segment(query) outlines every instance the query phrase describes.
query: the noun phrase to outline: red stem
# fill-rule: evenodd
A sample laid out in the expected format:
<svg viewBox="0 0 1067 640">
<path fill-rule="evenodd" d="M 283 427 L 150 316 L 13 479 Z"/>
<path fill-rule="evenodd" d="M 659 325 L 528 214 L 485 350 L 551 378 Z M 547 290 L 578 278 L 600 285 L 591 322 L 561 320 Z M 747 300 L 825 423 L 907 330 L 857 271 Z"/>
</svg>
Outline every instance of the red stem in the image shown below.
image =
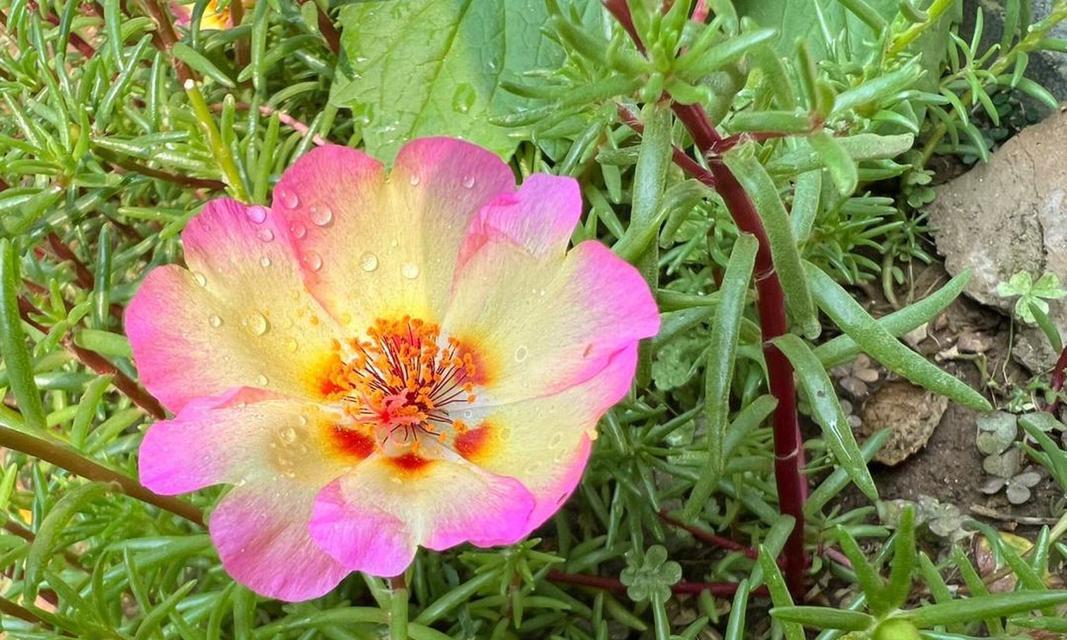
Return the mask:
<svg viewBox="0 0 1067 640">
<path fill-rule="evenodd" d="M 773 416 L 775 459 L 775 475 L 781 513 L 793 516 L 796 522 L 783 550 L 786 582 L 797 600 L 803 596 L 808 559 L 804 546 L 804 517 L 803 506 L 807 496 L 807 483 L 803 473 L 804 459 L 796 403 L 796 392 L 791 363 L 773 344 L 774 339 L 787 333 L 788 327 L 784 291 L 774 268 L 769 241 L 759 215 L 751 199 L 733 173 L 722 161 L 717 149 L 723 144 L 723 140 L 700 105 L 682 105 L 675 103 L 671 107 L 689 132 L 695 145 L 708 159 L 713 182 L 739 230 L 754 235 L 759 243 L 755 263 L 755 284 L 758 296 L 757 306 L 762 332 L 764 354 L 767 366 L 769 391 L 778 403 Z M 604 4 L 629 34 L 638 50 L 644 52 L 645 48 L 636 31 L 626 0 L 604 0 Z M 687 163 L 683 168 L 690 172 L 695 170 Z"/>
<path fill-rule="evenodd" d="M 669 524 L 682 529 L 690 533 L 695 538 L 709 545 L 743 553 L 747 557 L 754 559 L 758 558 L 758 554 L 755 550 L 735 541 L 716 534 L 699 527 L 684 522 L 676 519 L 671 516 L 665 511 L 660 511 L 658 515 L 662 519 Z"/>
<path fill-rule="evenodd" d="M 1052 370 L 1050 383 L 1052 391 L 1057 394 L 1063 389 L 1064 385 L 1067 380 L 1067 346 L 1061 352 Z M 1060 399 L 1057 395 L 1047 409 L 1050 413 L 1055 411 L 1059 405 Z"/>
<path fill-rule="evenodd" d="M 547 575 L 548 579 L 553 582 L 580 586 L 619 593 L 626 593 L 627 587 L 619 580 L 615 578 L 586 574 L 571 574 L 556 570 L 551 570 Z M 695 595 L 705 591 L 719 597 L 731 597 L 737 592 L 738 583 L 720 583 L 688 582 L 682 581 L 670 587 L 673 593 L 681 595 Z M 766 589 L 762 587 L 754 592 L 758 595 L 767 595 Z"/>
</svg>

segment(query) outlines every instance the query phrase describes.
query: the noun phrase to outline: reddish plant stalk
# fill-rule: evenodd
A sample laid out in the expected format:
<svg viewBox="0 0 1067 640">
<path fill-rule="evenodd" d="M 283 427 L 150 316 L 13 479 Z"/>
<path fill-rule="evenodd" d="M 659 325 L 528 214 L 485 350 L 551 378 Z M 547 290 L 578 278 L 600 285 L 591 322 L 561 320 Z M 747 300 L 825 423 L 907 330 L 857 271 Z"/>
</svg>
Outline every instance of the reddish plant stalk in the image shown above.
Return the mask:
<svg viewBox="0 0 1067 640">
<path fill-rule="evenodd" d="M 586 587 L 619 593 L 626 593 L 627 587 L 621 581 L 615 578 L 586 574 L 572 574 L 552 569 L 546 576 L 552 582 Z M 706 591 L 717 597 L 732 597 L 740 586 L 736 583 L 721 583 L 689 582 L 683 581 L 671 586 L 672 592 L 679 595 L 696 595 Z M 764 586 L 754 592 L 758 595 L 766 596 L 767 592 Z"/>
<path fill-rule="evenodd" d="M 803 506 L 807 496 L 807 483 L 803 473 L 804 459 L 796 403 L 796 392 L 791 363 L 773 344 L 774 339 L 787 333 L 788 327 L 784 291 L 775 270 L 770 250 L 770 244 L 761 219 L 751 199 L 733 173 L 722 161 L 718 150 L 724 142 L 700 105 L 683 105 L 672 102 L 672 109 L 685 126 L 697 147 L 708 160 L 714 186 L 720 195 L 739 230 L 754 235 L 758 241 L 754 278 L 758 297 L 757 302 L 768 374 L 769 391 L 778 403 L 773 415 L 775 459 L 775 474 L 780 512 L 795 517 L 795 525 L 783 549 L 786 581 L 795 598 L 800 598 L 804 590 L 808 558 L 804 546 L 804 517 Z M 628 33 L 639 51 L 644 52 L 645 48 L 634 26 L 633 18 L 626 0 L 604 0 L 604 4 Z M 681 167 L 689 172 L 695 171 L 690 165 Z"/>
<path fill-rule="evenodd" d="M 113 377 L 112 383 L 121 392 L 127 396 L 150 416 L 157 420 L 162 420 L 166 418 L 166 412 L 160 403 L 149 393 L 105 358 L 97 353 L 76 345 L 68 335 L 61 340 L 61 345 L 80 362 L 99 375 L 108 375 Z M 18 297 L 19 309 L 22 319 L 42 333 L 48 333 L 47 328 L 32 319 L 31 314 L 41 315 L 41 310 L 24 298 Z"/>
<path fill-rule="evenodd" d="M 755 550 L 733 540 L 716 534 L 699 527 L 686 523 L 671 516 L 665 511 L 660 511 L 658 515 L 663 520 L 669 524 L 682 529 L 688 532 L 695 538 L 708 545 L 739 552 L 752 559 L 756 559 L 759 555 Z"/>
<path fill-rule="evenodd" d="M 1050 384 L 1051 390 L 1057 394 L 1046 410 L 1054 413 L 1060 403 L 1058 393 L 1062 390 L 1067 379 L 1067 346 L 1061 352 L 1052 370 Z"/>
</svg>

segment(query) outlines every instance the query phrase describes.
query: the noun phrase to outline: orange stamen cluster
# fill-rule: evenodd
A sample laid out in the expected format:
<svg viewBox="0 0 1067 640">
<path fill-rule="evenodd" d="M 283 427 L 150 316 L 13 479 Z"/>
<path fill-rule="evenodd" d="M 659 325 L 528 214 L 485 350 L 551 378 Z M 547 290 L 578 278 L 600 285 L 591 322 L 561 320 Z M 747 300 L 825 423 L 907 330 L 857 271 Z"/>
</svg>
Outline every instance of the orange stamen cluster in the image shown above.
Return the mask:
<svg viewBox="0 0 1067 640">
<path fill-rule="evenodd" d="M 385 438 L 399 434 L 407 442 L 425 433 L 444 439 L 439 427 L 448 425 L 453 433 L 464 431 L 467 427 L 449 416 L 447 408 L 456 402 L 473 402 L 474 356 L 453 338 L 442 346 L 439 328 L 434 324 L 404 316 L 398 320 L 378 320 L 368 330 L 366 339 L 348 341 L 351 356 L 334 368 L 324 386 L 347 403 L 347 410 L 357 423 L 376 427 Z"/>
</svg>

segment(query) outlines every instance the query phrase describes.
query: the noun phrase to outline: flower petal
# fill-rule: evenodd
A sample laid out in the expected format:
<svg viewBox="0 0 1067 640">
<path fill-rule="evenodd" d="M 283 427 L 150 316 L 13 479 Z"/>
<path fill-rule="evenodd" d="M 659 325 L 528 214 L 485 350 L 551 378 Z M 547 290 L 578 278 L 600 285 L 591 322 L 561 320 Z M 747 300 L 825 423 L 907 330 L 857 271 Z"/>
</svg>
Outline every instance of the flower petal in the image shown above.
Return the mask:
<svg viewBox="0 0 1067 640">
<path fill-rule="evenodd" d="M 587 380 L 556 394 L 507 404 L 473 407 L 466 417 L 474 427 L 468 434 L 475 442 L 468 446 L 461 440 L 460 452 L 473 463 L 491 473 L 506 473 L 521 482 L 535 497 L 536 505 L 527 523 L 527 533 L 538 527 L 561 507 L 580 481 L 591 450 L 591 442 L 596 436 L 596 425 L 605 412 L 628 392 L 636 368 L 637 346 L 633 343 L 614 354 L 602 370 Z"/>
<path fill-rule="evenodd" d="M 527 178 L 517 192 L 500 195 L 480 210 L 469 226 L 459 259 L 460 267 L 487 242 L 496 241 L 511 242 L 524 248 L 536 257 L 561 257 L 581 216 L 582 202 L 579 185 L 573 178 L 534 174 Z"/>
<path fill-rule="evenodd" d="M 215 397 L 190 401 L 176 418 L 150 426 L 142 444 L 139 458 L 141 482 L 151 490 L 164 494 L 181 493 L 224 482 L 238 485 L 217 505 L 209 521 L 210 532 L 228 574 L 262 595 L 287 600 L 303 600 L 324 594 L 349 572 L 323 552 L 311 540 L 307 529 L 316 495 L 325 486 L 360 460 L 336 447 L 335 415 L 313 404 L 279 396 L 257 389 L 237 388 Z"/>
<path fill-rule="evenodd" d="M 377 318 L 408 314 L 430 320 L 441 318 L 460 247 L 470 219 L 486 203 L 501 193 L 514 191 L 514 178 L 509 168 L 494 154 L 471 144 L 449 138 L 428 138 L 411 141 L 401 149 L 388 179 L 381 164 L 361 152 L 337 146 L 319 147 L 300 158 L 282 177 L 276 189 L 273 207 L 294 230 L 294 243 L 305 267 L 305 280 L 315 296 L 343 324 L 361 332 Z"/>
<path fill-rule="evenodd" d="M 308 484 L 317 490 L 344 472 L 351 459 L 336 453 L 331 436 L 334 424 L 334 416 L 315 405 L 251 388 L 236 388 L 214 397 L 195 400 L 187 404 L 175 418 L 153 424 L 146 433 L 139 451 L 139 473 L 142 484 L 157 493 L 171 495 L 194 491 L 213 484 L 258 482 L 273 483 L 290 481 Z"/>
<path fill-rule="evenodd" d="M 303 601 L 320 596 L 331 591 L 350 571 L 321 550 L 312 540 L 307 531 L 315 490 L 291 482 L 274 485 L 257 483 L 237 487 L 224 497 L 212 513 L 209 524 L 211 536 L 227 573 L 260 595 L 288 601 Z"/>
<path fill-rule="evenodd" d="M 394 576 L 403 572 L 410 563 L 418 545 L 437 550 L 443 550 L 468 541 L 480 547 L 514 543 L 527 533 L 526 525 L 535 500 L 520 483 L 511 478 L 490 474 L 462 460 L 425 460 L 414 468 L 383 456 L 370 458 L 323 490 L 316 501 L 310 529 L 312 537 L 322 549 L 350 569 L 382 576 Z"/>
<path fill-rule="evenodd" d="M 151 271 L 126 309 L 125 325 L 142 382 L 168 409 L 177 412 L 193 398 L 212 396 L 233 387 L 255 385 L 293 395 L 315 396 L 318 378 L 315 374 L 330 354 L 337 328 L 306 290 L 285 230 L 267 208 L 245 206 L 227 198 L 209 202 L 188 224 L 182 236 L 188 270 L 171 264 Z"/>
<path fill-rule="evenodd" d="M 483 349 L 488 382 L 486 388 L 494 403 L 506 403 L 556 393 L 584 381 L 603 370 L 616 353 L 658 333 L 659 317 L 650 289 L 637 271 L 598 242 L 583 242 L 563 257 L 540 257 L 509 241 L 492 239 L 473 254 L 457 275 L 453 299 L 442 328 L 446 333 Z"/>
</svg>

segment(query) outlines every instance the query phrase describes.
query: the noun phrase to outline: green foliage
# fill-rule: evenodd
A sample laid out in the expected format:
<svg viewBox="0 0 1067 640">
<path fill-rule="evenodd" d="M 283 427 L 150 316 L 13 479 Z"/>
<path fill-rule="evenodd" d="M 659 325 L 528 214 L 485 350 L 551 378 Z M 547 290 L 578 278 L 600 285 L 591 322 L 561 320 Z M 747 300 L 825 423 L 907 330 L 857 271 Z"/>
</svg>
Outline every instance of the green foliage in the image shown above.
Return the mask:
<svg viewBox="0 0 1067 640">
<path fill-rule="evenodd" d="M 1048 99 L 1024 74 L 1031 52 L 1064 46 L 1047 34 L 1067 13 L 1063 0 L 1038 24 L 1013 0 L 1004 41 L 984 52 L 953 33 L 960 3 L 946 0 L 710 0 L 711 21 L 689 20 L 695 2 L 630 2 L 643 53 L 600 3 L 558 0 L 517 3 L 476 0 L 326 2 L 259 1 L 232 30 L 171 29 L 165 2 L 0 1 L 0 356 L 0 443 L 3 447 L 0 504 L 7 525 L 0 537 L 0 627 L 11 638 L 512 638 L 703 637 L 804 639 L 804 626 L 882 639 L 1003 635 L 1008 628 L 1062 629 L 1053 609 L 1067 598 L 1032 579 L 1062 567 L 1067 519 L 1042 534 L 1028 553 L 1002 553 L 1020 579 L 1010 593 L 991 593 L 960 547 L 937 563 L 919 550 L 911 510 L 904 510 L 891 543 L 868 505 L 850 510 L 835 498 L 851 483 L 875 500 L 868 463 L 890 434 L 856 442 L 826 372 L 863 351 L 894 372 L 976 409 L 989 408 L 984 397 L 904 346 L 897 338 L 935 317 L 965 288 L 966 273 L 913 304 L 876 320 L 841 286 L 880 278 L 891 302 L 912 261 L 929 260 L 920 207 L 929 202 L 927 159 L 937 151 L 980 157 L 1010 127 L 1019 94 Z M 638 385 L 603 421 L 586 476 L 574 497 L 538 536 L 509 548 L 421 552 L 401 583 L 356 574 L 324 598 L 291 606 L 260 599 L 225 575 L 199 517 L 222 493 L 213 488 L 174 501 L 137 492 L 135 453 L 145 427 L 165 413 L 139 385 L 121 320 L 123 309 L 149 268 L 181 261 L 180 231 L 207 199 L 226 195 L 264 204 L 283 169 L 324 138 L 389 158 L 403 141 L 418 135 L 461 135 L 505 155 L 520 178 L 541 170 L 578 179 L 587 207 L 573 240 L 599 239 L 641 268 L 661 304 L 663 330 L 642 348 Z M 769 386 L 776 349 L 787 357 L 818 433 L 800 452 L 813 489 L 800 514 L 780 514 L 772 433 L 783 403 Z M 1067 488 L 1067 462 L 1043 413 L 1019 418 L 1026 439 L 1000 449 L 1026 455 Z M 834 607 L 808 607 L 777 560 L 799 538 L 807 554 L 838 545 L 850 561 L 813 556 L 811 583 L 826 587 Z M 664 91 L 679 105 L 700 105 L 716 123 L 721 147 L 699 154 Z M 764 285 L 773 272 L 784 286 L 790 326 L 767 345 Z M 1010 291 L 1043 329 L 1043 300 L 1060 295 L 1058 284 L 1040 280 Z M 736 215 L 737 197 L 750 201 L 765 238 Z M 727 620 L 713 592 L 733 601 Z M 689 173 L 670 163 L 685 153 Z"/>
<path fill-rule="evenodd" d="M 1053 273 L 1044 273 L 1035 281 L 1029 272 L 1018 272 L 1011 276 L 1008 282 L 1002 282 L 997 285 L 996 291 L 999 296 L 1006 297 L 1017 297 L 1014 309 L 1016 315 L 1025 322 L 1032 324 L 1036 323 L 1034 307 L 1042 314 L 1046 314 L 1049 309 L 1047 300 L 1055 300 L 1067 296 L 1067 291 L 1061 287 L 1058 276 Z"/>
</svg>

